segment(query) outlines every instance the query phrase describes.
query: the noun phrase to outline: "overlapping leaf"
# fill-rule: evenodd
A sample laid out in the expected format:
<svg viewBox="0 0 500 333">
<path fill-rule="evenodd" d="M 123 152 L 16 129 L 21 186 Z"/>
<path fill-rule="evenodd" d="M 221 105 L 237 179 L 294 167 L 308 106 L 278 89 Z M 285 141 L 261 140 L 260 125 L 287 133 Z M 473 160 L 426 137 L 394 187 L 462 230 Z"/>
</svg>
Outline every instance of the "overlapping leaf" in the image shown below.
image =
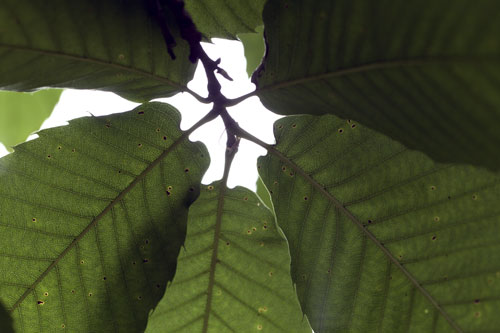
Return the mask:
<svg viewBox="0 0 500 333">
<path fill-rule="evenodd" d="M 35 93 L 25 93 L 0 91 L 0 141 L 9 149 L 17 144 L 25 141 L 30 134 L 39 129 L 43 122 L 52 112 L 60 97 L 62 90 L 51 89 L 39 91 Z"/>
<path fill-rule="evenodd" d="M 262 11 L 266 0 L 240 0 L 236 1 L 216 0 L 201 1 L 195 0 L 184 0 L 186 9 L 191 16 L 198 30 L 208 38 L 216 38 L 237 39 L 236 35 L 240 33 L 250 32 L 254 32 L 255 28 L 262 24 Z"/>
<path fill-rule="evenodd" d="M 500 93 L 500 40 L 497 35 L 500 30 L 500 2 L 493 0 L 474 2 L 463 0 L 454 1 L 432 0 L 407 2 L 394 0 L 380 1 L 324 0 L 315 1 L 270 0 L 265 7 L 264 19 L 268 49 L 265 61 L 253 78 L 258 87 L 258 94 L 269 109 L 281 114 L 321 114 L 330 113 L 349 119 L 355 119 L 400 141 L 409 147 L 420 149 L 439 161 L 465 162 L 500 169 L 500 156 L 497 152 L 500 144 Z"/>
<path fill-rule="evenodd" d="M 422 153 L 408 149 L 387 137 L 351 121 L 342 120 L 333 116 L 291 116 L 279 120 L 275 125 L 276 147 L 265 157 L 259 159 L 260 174 L 271 193 L 277 219 L 289 242 L 292 261 L 292 275 L 303 310 L 308 317 L 315 332 L 495 332 L 500 326 L 500 218 L 500 176 L 478 168 L 435 163 Z"/>
<path fill-rule="evenodd" d="M 196 197 L 201 177 L 208 165 L 208 155 L 203 145 L 190 143 L 179 129 L 180 114 L 167 104 L 149 103 L 125 113 L 103 117 L 82 118 L 72 121 L 69 126 L 40 131 L 39 139 L 17 146 L 14 153 L 0 159 L 0 240 L 2 247 L 0 254 L 0 300 L 10 311 L 19 332 L 54 332 L 64 328 L 71 332 L 138 332 L 144 330 L 148 313 L 156 304 L 163 294 L 167 281 L 172 279 L 180 246 L 184 241 L 188 207 Z"/>
<path fill-rule="evenodd" d="M 303 318 L 290 277 L 290 259 L 286 241 L 277 228 L 273 215 L 252 192 L 244 188 L 226 189 L 218 182 L 203 189 L 199 199 L 190 208 L 188 229 L 185 246 L 179 257 L 177 273 L 172 284 L 168 286 L 164 297 L 149 320 L 147 332 L 311 332 L 307 319 Z"/>
<path fill-rule="evenodd" d="M 259 25 L 254 33 L 246 33 L 238 34 L 238 38 L 240 39 L 242 43 L 244 48 L 244 52 L 247 64 L 247 72 L 249 77 L 251 77 L 253 73 L 260 64 L 263 57 L 265 53 L 265 44 L 263 35 L 264 27 Z"/>
<path fill-rule="evenodd" d="M 174 62 L 168 55 L 159 26 L 149 18 L 143 1 L 128 0 L 122 1 L 55 0 L 48 2 L 40 0 L 29 0 L 23 1 L 5 0 L 0 3 L 0 89 L 25 91 L 47 86 L 58 87 L 96 89 L 112 91 L 126 98 L 136 101 L 146 101 L 159 97 L 169 96 L 184 90 L 194 71 L 194 66 L 188 60 L 189 47 L 177 34 L 175 26 L 170 27 L 176 38 L 177 44 L 175 51 L 177 58 Z M 174 23 L 173 19 L 167 21 Z"/>
</svg>

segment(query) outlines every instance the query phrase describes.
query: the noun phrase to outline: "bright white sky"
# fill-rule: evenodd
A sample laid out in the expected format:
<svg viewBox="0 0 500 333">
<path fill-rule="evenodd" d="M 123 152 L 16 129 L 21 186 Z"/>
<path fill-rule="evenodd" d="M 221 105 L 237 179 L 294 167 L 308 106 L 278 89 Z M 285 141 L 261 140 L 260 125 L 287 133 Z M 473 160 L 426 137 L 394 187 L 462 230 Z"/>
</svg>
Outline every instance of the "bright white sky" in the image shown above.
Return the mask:
<svg viewBox="0 0 500 333">
<path fill-rule="evenodd" d="M 68 120 L 92 115 L 97 116 L 126 111 L 130 110 L 139 104 L 130 102 L 112 93 L 80 90 L 65 90 L 59 102 L 50 118 L 45 121 L 41 128 L 47 128 L 65 125 Z M 244 57 L 242 44 L 238 42 L 219 39 L 214 39 L 212 44 L 204 44 L 204 49 L 212 59 L 222 58 L 221 67 L 227 71 L 234 81 L 230 82 L 219 76 L 223 94 L 229 98 L 235 98 L 252 91 L 256 88 L 250 81 L 246 72 L 246 61 Z M 232 117 L 246 130 L 267 143 L 273 143 L 272 123 L 280 117 L 264 108 L 257 97 L 253 97 L 228 110 Z M 211 165 L 203 179 L 204 185 L 221 178 L 223 173 L 226 134 L 222 121 L 218 119 L 203 126 L 190 136 L 191 141 L 203 141 L 208 148 L 211 158 Z M 265 155 L 265 150 L 243 139 L 240 143 L 239 151 L 233 162 L 228 182 L 229 188 L 240 184 L 254 191 L 257 178 L 256 159 L 259 155 Z M 189 128 L 211 110 L 211 105 L 199 103 L 196 99 L 187 93 L 182 93 L 170 98 L 159 100 L 172 104 L 182 113 L 181 129 L 185 130 Z M 203 96 L 207 96 L 205 72 L 200 64 L 192 81 L 188 84 L 189 88 Z M 0 143 L 0 157 L 8 153 Z M 32 135 L 29 139 L 37 137 Z"/>
</svg>

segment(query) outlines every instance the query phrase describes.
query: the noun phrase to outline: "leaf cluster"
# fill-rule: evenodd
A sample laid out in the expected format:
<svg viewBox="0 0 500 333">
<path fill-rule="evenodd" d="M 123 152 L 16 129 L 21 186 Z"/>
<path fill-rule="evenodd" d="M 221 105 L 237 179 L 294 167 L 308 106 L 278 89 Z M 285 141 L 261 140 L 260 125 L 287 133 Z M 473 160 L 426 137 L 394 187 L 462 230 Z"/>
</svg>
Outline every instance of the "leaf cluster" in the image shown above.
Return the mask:
<svg viewBox="0 0 500 333">
<path fill-rule="evenodd" d="M 200 1 L 194 0 L 28 1 L 0 0 L 0 140 L 15 151 L 0 161 L 0 330 L 4 332 L 310 332 L 496 332 L 500 326 L 500 209 L 499 147 L 500 141 L 500 2 L 493 0 L 420 1 L 282 0 Z M 130 111 L 109 116 L 75 119 L 66 126 L 38 132 L 38 139 L 16 145 L 37 129 L 56 104 L 61 91 L 40 88 L 102 89 L 143 104 Z M 224 69 L 204 52 L 201 42 L 214 38 L 241 39 L 255 91 L 232 100 L 222 94 L 219 80 L 231 80 L 231 69 Z M 226 109 L 256 95 L 269 110 L 285 116 L 274 124 L 275 145 L 266 144 L 240 127 Z M 204 144 L 188 141 L 189 134 L 220 116 L 228 132 L 223 179 L 204 186 L 200 180 L 211 162 Z M 227 178 L 240 141 L 245 139 L 266 149 L 268 154 L 258 159 L 257 194 L 245 188 L 228 189 Z M 187 91 L 201 103 L 212 104 L 212 110 L 187 131 L 179 129 L 180 113 L 172 106 L 150 100 Z M 197 65 L 203 66 L 209 84 L 206 98 L 186 87 Z"/>
</svg>

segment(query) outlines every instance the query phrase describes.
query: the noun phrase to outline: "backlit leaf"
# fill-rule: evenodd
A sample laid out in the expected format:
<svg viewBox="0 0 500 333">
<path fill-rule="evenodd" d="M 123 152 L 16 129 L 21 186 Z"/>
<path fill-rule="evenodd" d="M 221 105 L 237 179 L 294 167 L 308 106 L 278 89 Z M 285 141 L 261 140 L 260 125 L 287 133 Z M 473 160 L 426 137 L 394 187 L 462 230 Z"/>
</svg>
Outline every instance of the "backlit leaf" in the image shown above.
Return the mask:
<svg viewBox="0 0 500 333">
<path fill-rule="evenodd" d="M 237 39 L 236 35 L 240 33 L 253 32 L 255 28 L 262 24 L 262 11 L 266 0 L 240 0 L 236 1 L 216 0 L 206 0 L 202 1 L 196 0 L 184 0 L 186 9 L 191 16 L 198 30 L 208 38 L 216 38 Z"/>
<path fill-rule="evenodd" d="M 264 30 L 263 26 L 259 26 L 254 33 L 243 33 L 238 35 L 238 37 L 241 41 L 244 48 L 244 52 L 247 63 L 247 72 L 250 77 L 259 65 L 265 53 L 265 44 L 263 36 L 263 32 Z"/>
<path fill-rule="evenodd" d="M 167 22 L 172 22 L 171 31 L 175 34 L 177 43 L 175 50 L 177 60 L 172 60 L 167 52 L 164 40 L 159 27 L 154 20 L 150 19 L 144 6 L 144 1 L 130 0 L 116 1 L 56 0 L 47 1 L 39 0 L 3 0 L 0 4 L 0 89 L 20 91 L 28 91 L 43 87 L 61 87 L 112 91 L 128 99 L 136 101 L 146 101 L 159 97 L 170 96 L 185 89 L 194 72 L 194 65 L 188 61 L 189 48 L 176 32 L 174 20 L 170 18 Z"/>
<path fill-rule="evenodd" d="M 185 246 L 179 257 L 176 275 L 172 284 L 167 287 L 166 293 L 149 319 L 147 332 L 311 332 L 307 319 L 302 316 L 290 277 L 290 260 L 287 243 L 278 229 L 272 214 L 251 191 L 240 187 L 231 190 L 223 189 L 221 183 L 218 182 L 203 188 L 200 197 L 190 208 L 188 228 Z"/>
<path fill-rule="evenodd" d="M 147 315 L 163 295 L 167 281 L 173 278 L 178 252 L 184 240 L 188 208 L 199 192 L 199 183 L 208 163 L 208 154 L 203 145 L 189 142 L 179 129 L 180 115 L 172 106 L 159 103 L 148 103 L 128 112 L 109 116 L 81 118 L 71 121 L 68 126 L 45 130 L 38 133 L 40 138 L 15 147 L 15 152 L 0 160 L 0 269 L 0 300 L 11 313 L 17 331 L 22 332 L 55 332 L 64 328 L 70 332 L 142 332 L 146 325 Z"/>
<path fill-rule="evenodd" d="M 0 142 L 9 149 L 17 144 L 25 141 L 30 134 L 39 129 L 45 119 L 49 117 L 58 101 L 61 94 L 62 90 L 51 89 L 49 90 L 43 90 L 33 93 L 27 93 L 0 91 Z"/>
<path fill-rule="evenodd" d="M 499 169 L 500 115 L 500 2 L 496 0 L 473 1 L 463 0 L 452 1 L 438 0 L 406 1 L 391 0 L 379 1 L 328 0 L 308 1 L 270 0 L 265 7 L 264 19 L 268 50 L 266 59 L 253 78 L 258 88 L 258 94 L 266 107 L 279 114 L 334 114 L 347 119 L 354 119 L 400 141 L 408 147 L 423 151 L 436 160 L 443 162 L 464 162 Z"/>
<path fill-rule="evenodd" d="M 495 332 L 500 326 L 500 217 L 500 176 L 475 167 L 435 163 L 421 152 L 410 150 L 389 138 L 354 122 L 328 116 L 293 116 L 280 119 L 275 125 L 276 147 L 265 157 L 259 158 L 260 174 L 271 193 L 277 219 L 289 242 L 292 261 L 292 275 L 303 310 L 308 317 L 315 332 Z"/>
</svg>

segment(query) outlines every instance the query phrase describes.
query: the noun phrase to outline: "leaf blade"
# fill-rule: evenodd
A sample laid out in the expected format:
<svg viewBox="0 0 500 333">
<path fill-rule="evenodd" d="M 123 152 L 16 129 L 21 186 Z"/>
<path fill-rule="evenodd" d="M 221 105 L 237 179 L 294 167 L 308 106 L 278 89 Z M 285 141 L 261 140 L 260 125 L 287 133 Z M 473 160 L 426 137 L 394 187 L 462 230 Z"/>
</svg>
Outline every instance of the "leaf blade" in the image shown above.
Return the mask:
<svg viewBox="0 0 500 333">
<path fill-rule="evenodd" d="M 174 61 L 168 56 L 161 33 L 155 22 L 151 20 L 141 2 L 133 1 L 116 2 L 56 1 L 47 6 L 43 1 L 33 0 L 20 6 L 14 1 L 4 1 L 0 7 L 0 88 L 8 90 L 29 91 L 43 87 L 61 87 L 85 89 L 97 89 L 114 92 L 125 98 L 142 102 L 155 98 L 169 96 L 186 89 L 187 82 L 191 79 L 195 68 L 187 59 L 189 48 L 176 32 L 175 27 L 171 27 L 178 44 L 175 51 L 178 59 Z"/>
<path fill-rule="evenodd" d="M 498 319 L 491 314 L 496 305 L 495 297 L 500 291 L 492 285 L 495 271 L 499 268 L 494 259 L 483 257 L 498 245 L 499 224 L 495 219 L 498 175 L 474 167 L 436 164 L 421 153 L 409 150 L 392 140 L 351 121 L 347 122 L 332 116 L 297 116 L 283 118 L 275 125 L 276 151 L 259 160 L 261 176 L 271 191 L 277 219 L 289 241 L 292 255 L 292 274 L 302 306 L 315 331 L 353 330 L 395 332 L 402 331 L 449 331 L 488 330 L 498 325 Z"/>
<path fill-rule="evenodd" d="M 253 192 L 240 187 L 229 189 L 221 196 L 221 183 L 217 182 L 204 188 L 200 197 L 192 207 L 189 214 L 188 234 L 184 251 L 179 255 L 179 268 L 172 284 L 168 287 L 164 298 L 150 318 L 147 331 L 156 331 L 160 329 L 186 331 L 257 331 L 261 330 L 310 332 L 306 319 L 302 320 L 291 282 L 287 273 L 289 263 L 286 242 L 278 232 L 271 213 L 260 202 Z M 218 214 L 221 199 L 224 203 L 220 217 L 220 236 L 215 235 L 214 220 Z M 218 238 L 218 248 L 215 262 L 212 258 L 214 251 L 212 246 Z M 209 279 L 213 274 L 214 280 Z"/>
<path fill-rule="evenodd" d="M 264 12 L 269 51 L 263 65 L 253 78 L 258 87 L 258 94 L 267 107 L 282 114 L 333 114 L 348 119 L 353 119 L 395 138 L 411 148 L 421 150 L 440 162 L 464 162 L 498 169 L 499 160 L 491 157 L 499 139 L 496 128 L 499 119 L 500 100 L 495 92 L 498 88 L 500 46 L 492 31 L 498 30 L 498 21 L 488 14 L 498 5 L 495 1 L 484 2 L 479 6 L 472 6 L 465 1 L 449 4 L 443 1 L 406 5 L 393 1 L 369 4 L 360 2 L 339 1 L 301 2 L 270 1 Z M 293 25 L 299 19 L 303 19 L 303 26 Z M 463 25 L 464 21 L 476 22 L 472 25 Z"/>
<path fill-rule="evenodd" d="M 265 1 L 261 0 L 229 2 L 221 0 L 214 0 L 203 2 L 192 0 L 185 1 L 186 9 L 193 19 L 199 31 L 208 38 L 223 38 L 236 40 L 239 33 L 244 33 L 253 32 L 256 27 L 262 24 L 262 12 Z"/>
<path fill-rule="evenodd" d="M 39 129 L 45 119 L 49 117 L 59 100 L 62 90 L 43 90 L 31 94 L 27 93 L 23 93 L 0 91 L 0 142 L 4 144 L 8 149 L 26 140 L 28 135 Z"/>
<path fill-rule="evenodd" d="M 2 188 L 1 199 L 3 224 L 2 241 L 8 251 L 0 256 L 3 275 L 1 285 L 3 301 L 13 314 L 16 327 L 29 331 L 67 328 L 73 331 L 117 330 L 138 331 L 144 328 L 148 312 L 158 301 L 167 280 L 171 280 L 175 271 L 176 256 L 184 239 L 187 209 L 196 196 L 197 184 L 207 164 L 207 152 L 201 145 L 184 142 L 186 135 L 178 129 L 180 117 L 175 109 L 163 103 L 148 103 L 130 112 L 111 116 L 84 118 L 72 121 L 69 126 L 39 132 L 39 139 L 17 146 L 16 152 L 2 159 L 0 163 Z"/>
</svg>

